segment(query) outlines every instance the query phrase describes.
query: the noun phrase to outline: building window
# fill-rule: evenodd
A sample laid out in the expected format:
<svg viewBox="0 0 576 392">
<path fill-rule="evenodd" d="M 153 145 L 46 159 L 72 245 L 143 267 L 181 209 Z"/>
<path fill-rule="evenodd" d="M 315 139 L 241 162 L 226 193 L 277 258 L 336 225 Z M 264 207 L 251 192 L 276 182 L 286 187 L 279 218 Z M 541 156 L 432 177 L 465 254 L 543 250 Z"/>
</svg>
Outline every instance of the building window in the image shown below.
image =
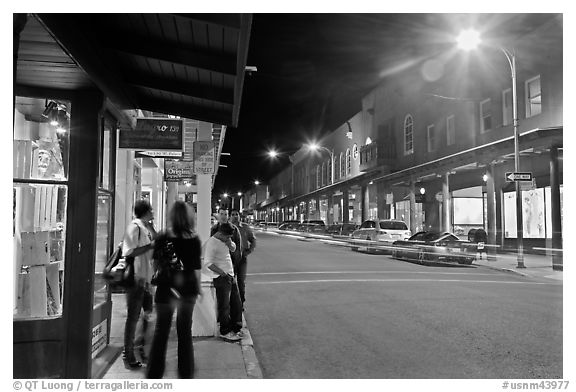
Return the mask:
<svg viewBox="0 0 576 392">
<path fill-rule="evenodd" d="M 405 155 L 412 154 L 414 150 L 413 149 L 413 119 L 411 115 L 407 115 L 404 122 L 404 153 Z"/>
<path fill-rule="evenodd" d="M 343 178 L 345 177 L 346 173 L 346 168 L 345 157 L 344 153 L 341 152 L 340 155 L 340 177 Z"/>
<path fill-rule="evenodd" d="M 347 149 L 346 154 L 346 175 L 350 175 L 351 171 L 351 153 L 350 149 Z"/>
<path fill-rule="evenodd" d="M 528 118 L 540 114 L 542 110 L 541 107 L 541 89 L 540 76 L 531 79 L 526 82 L 525 90 L 526 92 L 526 118 Z"/>
<path fill-rule="evenodd" d="M 65 268 L 65 247 L 67 212 L 69 144 L 71 103 L 67 101 L 16 96 L 15 100 L 13 130 L 13 200 L 14 288 L 13 319 L 32 318 L 60 317 L 62 313 L 63 272 Z"/>
<path fill-rule="evenodd" d="M 480 103 L 480 129 L 481 133 L 487 132 L 492 129 L 492 123 L 491 104 L 491 100 L 487 99 Z"/>
<path fill-rule="evenodd" d="M 502 104 L 503 122 L 503 126 L 507 126 L 511 124 L 512 124 L 513 109 L 512 106 L 512 96 L 511 89 L 507 89 L 502 92 Z"/>
<path fill-rule="evenodd" d="M 319 165 L 316 165 L 316 189 L 320 188 L 320 170 L 321 170 Z"/>
<path fill-rule="evenodd" d="M 452 115 L 447 117 L 447 145 L 451 145 L 455 144 L 456 135 L 455 134 L 455 119 L 454 115 Z"/>
<path fill-rule="evenodd" d="M 357 144 L 354 144 L 353 147 L 353 159 L 356 160 L 358 159 L 358 148 Z"/>
<path fill-rule="evenodd" d="M 321 184 L 323 187 L 326 183 L 326 164 L 327 163 L 323 162 L 321 168 Z"/>
<path fill-rule="evenodd" d="M 332 167 L 333 163 L 332 161 L 332 157 L 330 157 L 329 161 L 328 159 L 327 170 L 327 182 L 328 184 L 332 184 L 333 183 L 332 172 Z"/>
</svg>

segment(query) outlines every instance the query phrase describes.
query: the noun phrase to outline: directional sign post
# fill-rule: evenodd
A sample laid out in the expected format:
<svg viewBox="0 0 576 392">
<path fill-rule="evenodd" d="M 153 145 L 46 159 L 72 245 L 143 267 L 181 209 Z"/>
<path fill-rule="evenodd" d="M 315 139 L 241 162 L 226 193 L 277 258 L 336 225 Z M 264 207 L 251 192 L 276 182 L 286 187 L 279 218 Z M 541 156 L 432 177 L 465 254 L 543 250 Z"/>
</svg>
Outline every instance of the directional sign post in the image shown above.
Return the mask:
<svg viewBox="0 0 576 392">
<path fill-rule="evenodd" d="M 507 172 L 506 171 L 505 176 L 507 182 L 524 181 L 528 181 L 531 182 L 533 178 L 531 172 Z"/>
</svg>

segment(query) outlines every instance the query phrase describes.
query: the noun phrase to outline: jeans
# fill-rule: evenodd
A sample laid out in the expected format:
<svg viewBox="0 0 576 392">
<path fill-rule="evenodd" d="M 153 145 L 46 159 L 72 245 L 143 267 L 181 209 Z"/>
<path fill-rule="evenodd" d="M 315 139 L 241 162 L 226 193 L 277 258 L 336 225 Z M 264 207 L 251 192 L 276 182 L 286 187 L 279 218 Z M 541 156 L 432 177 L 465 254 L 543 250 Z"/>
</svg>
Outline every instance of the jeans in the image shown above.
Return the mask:
<svg viewBox="0 0 576 392">
<path fill-rule="evenodd" d="M 146 292 L 145 282 L 138 281 L 131 287 L 126 289 L 127 318 L 126 318 L 124 334 L 124 358 L 127 362 L 132 363 L 136 362 L 136 358 L 134 352 L 134 340 L 137 326 Z M 144 340 L 142 336 L 138 340 Z"/>
<path fill-rule="evenodd" d="M 244 255 L 236 266 L 235 270 L 240 297 L 242 305 L 242 309 L 245 301 L 245 283 L 247 271 L 247 259 Z"/>
<path fill-rule="evenodd" d="M 156 303 L 157 320 L 147 368 L 147 378 L 155 379 L 162 378 L 164 373 L 167 344 L 170 332 L 174 310 L 177 309 L 177 316 L 176 325 L 178 340 L 178 374 L 180 378 L 193 378 L 194 372 L 194 354 L 192 338 L 192 318 L 196 297 L 191 298 L 173 299 L 167 303 Z"/>
<path fill-rule="evenodd" d="M 238 287 L 235 281 L 230 277 L 225 277 L 221 276 L 212 280 L 216 289 L 217 307 L 217 320 L 220 325 L 220 334 L 224 335 L 231 331 L 234 332 L 239 332 L 242 327 L 242 307 Z"/>
</svg>

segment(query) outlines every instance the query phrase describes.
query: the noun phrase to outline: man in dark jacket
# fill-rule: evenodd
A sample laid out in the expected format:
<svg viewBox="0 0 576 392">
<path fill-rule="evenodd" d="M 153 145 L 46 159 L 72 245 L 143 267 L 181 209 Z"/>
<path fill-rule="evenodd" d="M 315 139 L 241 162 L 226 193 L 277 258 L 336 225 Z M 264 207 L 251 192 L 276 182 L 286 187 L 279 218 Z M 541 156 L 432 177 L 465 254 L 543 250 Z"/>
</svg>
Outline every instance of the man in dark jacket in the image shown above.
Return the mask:
<svg viewBox="0 0 576 392">
<path fill-rule="evenodd" d="M 234 268 L 237 280 L 242 306 L 244 306 L 245 298 L 245 284 L 247 269 L 247 255 L 253 252 L 256 246 L 256 239 L 251 229 L 247 224 L 240 222 L 240 215 L 238 210 L 231 210 L 231 223 L 237 227 L 240 235 L 240 252 L 234 264 Z"/>
</svg>

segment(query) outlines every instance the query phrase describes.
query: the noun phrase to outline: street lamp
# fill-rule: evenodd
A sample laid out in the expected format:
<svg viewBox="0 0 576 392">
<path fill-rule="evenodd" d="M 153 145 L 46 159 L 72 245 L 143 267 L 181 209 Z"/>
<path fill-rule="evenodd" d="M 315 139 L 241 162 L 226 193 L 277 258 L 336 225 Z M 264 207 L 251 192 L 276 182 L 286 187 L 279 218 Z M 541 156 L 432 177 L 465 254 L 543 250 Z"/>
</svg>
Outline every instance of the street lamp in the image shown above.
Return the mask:
<svg viewBox="0 0 576 392">
<path fill-rule="evenodd" d="M 291 180 L 290 187 L 291 197 L 294 197 L 294 163 L 292 155 L 288 155 L 288 158 L 291 165 Z M 269 157 L 273 159 L 277 158 L 280 153 L 275 150 L 269 150 L 267 153 Z"/>
<path fill-rule="evenodd" d="M 328 149 L 327 147 L 321 146 L 314 142 L 308 145 L 308 149 L 311 151 L 327 151 L 330 157 L 331 176 L 330 180 L 330 184 L 334 184 L 334 150 Z"/>
<path fill-rule="evenodd" d="M 513 127 L 514 133 L 514 160 L 515 172 L 520 172 L 519 151 L 519 138 L 518 121 L 517 104 L 516 75 L 516 56 L 514 50 L 510 51 L 501 47 L 499 49 L 504 53 L 510 67 L 512 86 Z M 515 181 L 516 205 L 517 241 L 517 268 L 525 268 L 523 252 L 523 216 L 521 190 L 519 181 Z M 479 33 L 471 29 L 462 32 L 457 39 L 459 47 L 464 50 L 470 50 L 474 49 L 479 45 L 481 41 Z"/>
</svg>

